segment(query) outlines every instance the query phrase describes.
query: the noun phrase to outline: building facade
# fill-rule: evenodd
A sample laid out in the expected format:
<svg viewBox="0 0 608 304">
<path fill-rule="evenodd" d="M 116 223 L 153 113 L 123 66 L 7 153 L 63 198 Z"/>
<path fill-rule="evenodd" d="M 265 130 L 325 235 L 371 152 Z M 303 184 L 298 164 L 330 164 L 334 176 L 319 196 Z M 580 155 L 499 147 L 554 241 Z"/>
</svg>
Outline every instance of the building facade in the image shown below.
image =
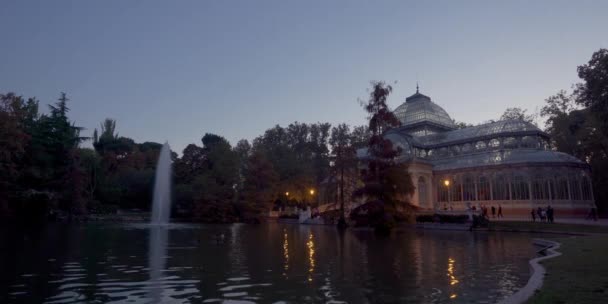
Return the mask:
<svg viewBox="0 0 608 304">
<path fill-rule="evenodd" d="M 388 131 L 384 136 L 402 150 L 398 161 L 409 162 L 409 172 L 416 189 L 411 199 L 412 204 L 428 210 L 462 210 L 474 206 L 501 206 L 505 215 L 529 216 L 531 209 L 553 207 L 559 215 L 586 215 L 594 205 L 589 166 L 577 158 L 567 154 L 551 150 L 550 139 L 548 135 L 533 124 L 519 120 L 506 120 L 458 129 L 446 111 L 418 90 L 393 112 L 401 122 L 401 126 Z M 366 158 L 366 151 L 358 151 L 360 157 Z"/>
</svg>

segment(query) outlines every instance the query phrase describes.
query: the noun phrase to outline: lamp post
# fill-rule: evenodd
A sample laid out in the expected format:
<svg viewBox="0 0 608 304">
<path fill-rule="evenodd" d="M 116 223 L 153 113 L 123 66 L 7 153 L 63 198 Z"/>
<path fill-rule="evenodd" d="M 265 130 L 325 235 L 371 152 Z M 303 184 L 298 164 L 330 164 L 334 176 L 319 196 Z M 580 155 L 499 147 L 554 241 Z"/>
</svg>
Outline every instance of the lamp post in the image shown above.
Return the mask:
<svg viewBox="0 0 608 304">
<path fill-rule="evenodd" d="M 450 205 L 451 207 L 450 198 L 450 190 L 449 192 L 450 181 L 449 179 L 445 179 L 444 182 L 445 187 L 446 185 L 447 191 L 447 195 L 448 205 Z"/>
</svg>

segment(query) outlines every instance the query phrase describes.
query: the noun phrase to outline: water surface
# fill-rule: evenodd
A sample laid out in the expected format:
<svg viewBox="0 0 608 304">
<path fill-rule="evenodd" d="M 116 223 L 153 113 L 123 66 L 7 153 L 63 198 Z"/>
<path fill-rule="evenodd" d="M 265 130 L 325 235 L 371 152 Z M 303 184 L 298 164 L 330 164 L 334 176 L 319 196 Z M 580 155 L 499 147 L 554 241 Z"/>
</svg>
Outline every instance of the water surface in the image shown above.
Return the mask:
<svg viewBox="0 0 608 304">
<path fill-rule="evenodd" d="M 513 293 L 525 284 L 530 274 L 527 260 L 535 255 L 530 236 L 526 234 L 408 230 L 396 232 L 388 238 L 377 237 L 370 231 L 351 231 L 341 234 L 333 227 L 271 224 L 254 226 L 248 225 L 181 225 L 162 230 L 154 230 L 145 225 L 107 224 L 57 225 L 25 233 L 4 229 L 0 230 L 0 303 L 149 303 L 159 301 L 173 303 L 293 303 L 493 303 Z"/>
</svg>

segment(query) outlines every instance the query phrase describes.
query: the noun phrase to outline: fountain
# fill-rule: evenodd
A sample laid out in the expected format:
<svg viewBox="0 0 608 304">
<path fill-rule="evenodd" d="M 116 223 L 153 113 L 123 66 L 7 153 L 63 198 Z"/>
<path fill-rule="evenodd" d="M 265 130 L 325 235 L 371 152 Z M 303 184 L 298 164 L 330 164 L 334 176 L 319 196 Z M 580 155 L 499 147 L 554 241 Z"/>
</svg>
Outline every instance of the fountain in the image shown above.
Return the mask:
<svg viewBox="0 0 608 304">
<path fill-rule="evenodd" d="M 151 283 L 148 296 L 155 303 L 161 303 L 163 299 L 163 288 L 162 273 L 165 267 L 167 251 L 168 235 L 168 229 L 171 201 L 171 152 L 167 141 L 163 146 L 161 150 L 157 166 L 156 172 L 152 212 L 150 231 L 149 248 L 149 274 Z"/>
<path fill-rule="evenodd" d="M 169 223 L 171 199 L 171 151 L 168 142 L 166 142 L 161 149 L 156 171 L 154 192 L 151 224 L 158 225 L 166 225 Z"/>
</svg>

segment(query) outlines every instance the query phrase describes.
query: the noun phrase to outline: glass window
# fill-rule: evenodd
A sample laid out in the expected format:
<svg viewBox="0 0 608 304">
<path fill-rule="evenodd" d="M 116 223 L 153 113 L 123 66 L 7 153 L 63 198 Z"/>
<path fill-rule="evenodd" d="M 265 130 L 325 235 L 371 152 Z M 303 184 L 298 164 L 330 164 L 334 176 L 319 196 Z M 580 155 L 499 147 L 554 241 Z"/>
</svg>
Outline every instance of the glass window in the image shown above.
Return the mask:
<svg viewBox="0 0 608 304">
<path fill-rule="evenodd" d="M 445 179 L 446 178 L 441 178 L 443 179 L 440 179 L 437 185 L 438 195 L 438 201 L 441 202 L 447 202 L 448 200 L 448 187 L 445 186 L 443 182 Z"/>
<path fill-rule="evenodd" d="M 570 183 L 571 199 L 574 200 L 581 200 L 582 195 L 581 194 L 581 187 L 580 189 L 581 184 L 579 179 L 578 177 L 574 177 L 570 179 Z"/>
<path fill-rule="evenodd" d="M 475 189 L 475 183 L 473 177 L 469 175 L 468 175 L 464 178 L 463 189 L 463 197 L 464 201 L 474 201 L 476 200 Z"/>
<path fill-rule="evenodd" d="M 513 200 L 528 200 L 529 198 L 529 193 L 528 184 L 524 177 L 520 175 L 515 175 L 512 181 L 511 188 L 511 196 Z"/>
<path fill-rule="evenodd" d="M 568 185 L 568 181 L 566 177 L 560 177 L 557 179 L 556 186 L 556 199 L 559 200 L 565 200 L 569 199 Z"/>
<path fill-rule="evenodd" d="M 582 196 L 583 200 L 592 200 L 592 189 L 591 184 L 588 177 L 583 177 L 582 180 L 582 186 L 581 184 L 582 190 Z"/>
<path fill-rule="evenodd" d="M 524 136 L 522 139 L 522 147 L 529 148 L 539 148 L 540 146 L 539 140 L 534 136 Z"/>
<path fill-rule="evenodd" d="M 489 143 L 489 147 L 494 148 L 496 148 L 500 146 L 500 141 L 497 139 L 491 139 Z"/>
<path fill-rule="evenodd" d="M 480 176 L 477 188 L 477 196 L 478 200 L 489 200 L 491 199 L 490 192 L 490 186 L 488 178 L 484 176 Z"/>
<path fill-rule="evenodd" d="M 418 184 L 418 197 L 419 205 L 422 206 L 426 206 L 427 202 L 427 186 L 424 178 L 423 177 L 419 177 Z"/>
<path fill-rule="evenodd" d="M 462 185 L 461 181 L 457 178 L 452 181 L 452 183 L 449 187 L 450 191 L 450 200 L 454 202 L 458 201 L 462 201 L 462 191 L 461 187 Z"/>
<path fill-rule="evenodd" d="M 486 148 L 486 143 L 482 141 L 478 141 L 475 145 L 476 150 L 482 150 Z"/>
<path fill-rule="evenodd" d="M 509 138 L 504 139 L 503 143 L 503 147 L 506 148 L 516 148 L 517 146 L 517 142 L 516 138 L 512 137 L 507 137 Z"/>
<path fill-rule="evenodd" d="M 548 182 L 544 180 L 541 176 L 536 176 L 532 182 L 532 191 L 533 199 L 536 200 L 548 200 L 549 198 L 549 186 Z"/>
<path fill-rule="evenodd" d="M 494 177 L 492 186 L 493 194 L 493 200 L 509 200 L 508 186 L 507 181 L 504 175 L 498 175 Z"/>
</svg>

